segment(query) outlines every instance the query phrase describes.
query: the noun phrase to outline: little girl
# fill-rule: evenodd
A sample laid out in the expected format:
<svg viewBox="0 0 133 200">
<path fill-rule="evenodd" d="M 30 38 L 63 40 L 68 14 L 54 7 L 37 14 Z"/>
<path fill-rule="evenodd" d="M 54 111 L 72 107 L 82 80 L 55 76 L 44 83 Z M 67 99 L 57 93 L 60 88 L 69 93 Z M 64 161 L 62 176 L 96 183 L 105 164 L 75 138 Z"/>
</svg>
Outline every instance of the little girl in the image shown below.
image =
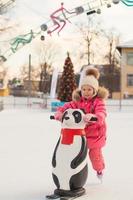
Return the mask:
<svg viewBox="0 0 133 200">
<path fill-rule="evenodd" d="M 105 104 L 104 100 L 107 99 L 108 95 L 108 90 L 102 87 L 99 87 L 98 79 L 99 77 L 99 71 L 95 68 L 91 68 L 86 71 L 86 77 L 82 80 L 81 87 L 81 91 L 77 89 L 73 92 L 72 97 L 73 101 L 64 104 L 64 106 L 58 108 L 57 112 L 55 114 L 55 119 L 57 120 L 61 120 L 63 112 L 67 109 L 70 108 L 75 108 L 84 109 L 84 110 L 86 114 L 84 118 L 87 124 L 85 130 L 88 145 L 89 153 L 89 157 L 91 161 L 93 169 L 97 171 L 97 178 L 102 179 L 103 174 L 103 170 L 105 167 L 105 165 L 102 153 L 102 147 L 105 145 L 106 141 L 106 124 L 105 120 L 106 116 L 106 111 Z M 89 121 L 92 117 L 96 117 L 98 121 L 94 122 Z"/>
</svg>

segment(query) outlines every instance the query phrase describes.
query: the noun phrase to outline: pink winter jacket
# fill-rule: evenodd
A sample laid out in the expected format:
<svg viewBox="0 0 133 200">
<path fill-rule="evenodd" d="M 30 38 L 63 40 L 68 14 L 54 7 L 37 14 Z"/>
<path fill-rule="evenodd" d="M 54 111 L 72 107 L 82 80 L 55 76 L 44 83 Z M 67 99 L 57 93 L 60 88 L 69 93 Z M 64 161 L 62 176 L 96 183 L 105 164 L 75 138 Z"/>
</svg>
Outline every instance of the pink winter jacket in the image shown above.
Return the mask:
<svg viewBox="0 0 133 200">
<path fill-rule="evenodd" d="M 80 97 L 80 100 L 76 101 L 72 101 L 64 104 L 64 106 L 58 108 L 58 111 L 63 112 L 67 109 L 70 108 L 75 108 L 84 109 L 86 113 L 92 113 L 96 115 L 98 120 L 94 123 L 89 123 L 88 126 L 87 124 L 85 129 L 86 135 L 86 136 L 88 144 L 88 148 L 90 149 L 95 148 L 100 148 L 104 146 L 106 141 L 106 124 L 105 120 L 106 116 L 106 111 L 105 104 L 103 99 L 97 96 L 98 97 L 92 98 L 87 100 L 82 97 Z"/>
</svg>

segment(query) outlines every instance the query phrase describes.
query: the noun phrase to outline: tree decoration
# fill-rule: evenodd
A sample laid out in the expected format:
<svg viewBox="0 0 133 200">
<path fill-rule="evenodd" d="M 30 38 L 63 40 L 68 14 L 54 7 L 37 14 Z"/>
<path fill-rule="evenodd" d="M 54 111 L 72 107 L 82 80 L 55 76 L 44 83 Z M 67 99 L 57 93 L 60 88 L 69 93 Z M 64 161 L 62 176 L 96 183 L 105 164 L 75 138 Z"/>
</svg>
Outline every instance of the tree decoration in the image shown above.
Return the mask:
<svg viewBox="0 0 133 200">
<path fill-rule="evenodd" d="M 68 102 L 72 100 L 72 93 L 74 89 L 76 89 L 77 86 L 76 85 L 75 76 L 73 66 L 71 59 L 69 55 L 69 53 L 67 53 L 67 57 L 64 64 L 64 69 L 61 77 L 59 83 L 58 98 L 61 101 Z"/>
</svg>

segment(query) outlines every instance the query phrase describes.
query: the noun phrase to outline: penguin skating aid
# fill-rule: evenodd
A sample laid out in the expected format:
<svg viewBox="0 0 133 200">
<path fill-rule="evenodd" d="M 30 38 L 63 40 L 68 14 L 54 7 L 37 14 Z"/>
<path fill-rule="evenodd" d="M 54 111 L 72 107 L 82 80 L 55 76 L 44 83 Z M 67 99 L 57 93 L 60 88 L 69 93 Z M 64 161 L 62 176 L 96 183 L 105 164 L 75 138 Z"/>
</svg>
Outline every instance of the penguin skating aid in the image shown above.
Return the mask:
<svg viewBox="0 0 133 200">
<path fill-rule="evenodd" d="M 61 134 L 54 151 L 52 161 L 52 165 L 53 169 L 52 174 L 53 180 L 56 186 L 56 189 L 54 190 L 54 194 L 46 196 L 46 199 L 50 199 L 71 200 L 79 197 L 85 194 L 85 190 L 83 187 L 85 184 L 87 179 L 88 173 L 87 155 L 88 151 L 87 148 L 87 144 L 84 129 L 86 124 L 83 119 L 84 115 L 85 115 L 83 111 L 79 109 L 68 109 L 63 114 L 61 126 L 62 126 L 61 133 Z"/>
</svg>

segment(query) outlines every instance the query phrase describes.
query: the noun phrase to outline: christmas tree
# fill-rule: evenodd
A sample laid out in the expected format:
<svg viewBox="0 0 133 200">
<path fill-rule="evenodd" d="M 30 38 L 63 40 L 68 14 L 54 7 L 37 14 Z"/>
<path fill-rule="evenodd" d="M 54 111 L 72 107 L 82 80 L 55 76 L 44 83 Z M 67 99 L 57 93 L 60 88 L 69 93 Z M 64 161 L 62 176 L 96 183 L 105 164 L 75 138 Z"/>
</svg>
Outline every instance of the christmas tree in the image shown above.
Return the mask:
<svg viewBox="0 0 133 200">
<path fill-rule="evenodd" d="M 75 88 L 76 88 L 76 84 L 73 66 L 71 59 L 69 56 L 69 53 L 67 53 L 67 57 L 64 64 L 63 71 L 62 75 L 59 82 L 58 98 L 61 101 L 68 102 L 72 100 L 72 93 Z"/>
</svg>

